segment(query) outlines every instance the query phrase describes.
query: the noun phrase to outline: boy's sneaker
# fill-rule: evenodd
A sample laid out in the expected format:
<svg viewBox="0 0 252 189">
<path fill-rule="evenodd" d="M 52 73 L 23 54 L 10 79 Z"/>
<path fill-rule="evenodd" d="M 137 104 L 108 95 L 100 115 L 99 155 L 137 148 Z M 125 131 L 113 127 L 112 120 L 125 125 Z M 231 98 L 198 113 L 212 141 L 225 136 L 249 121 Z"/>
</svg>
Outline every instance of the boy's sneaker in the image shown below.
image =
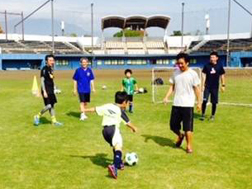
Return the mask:
<svg viewBox="0 0 252 189">
<path fill-rule="evenodd" d="M 209 119 L 210 121 L 214 121 L 215 117 L 212 115 Z"/>
<path fill-rule="evenodd" d="M 200 118 L 201 121 L 204 121 L 205 119 L 205 115 L 202 115 Z"/>
<path fill-rule="evenodd" d="M 108 166 L 108 171 L 111 176 L 116 179 L 117 179 L 117 169 L 113 164 Z"/>
<path fill-rule="evenodd" d="M 124 170 L 125 166 L 123 162 L 119 165 L 121 166 L 117 169 L 121 170 Z"/>
<path fill-rule="evenodd" d="M 57 121 L 52 124 L 55 126 L 63 126 L 63 123 L 61 123 Z"/>
<path fill-rule="evenodd" d="M 37 126 L 40 124 L 40 120 L 38 115 L 35 115 L 34 118 L 34 125 Z"/>
</svg>

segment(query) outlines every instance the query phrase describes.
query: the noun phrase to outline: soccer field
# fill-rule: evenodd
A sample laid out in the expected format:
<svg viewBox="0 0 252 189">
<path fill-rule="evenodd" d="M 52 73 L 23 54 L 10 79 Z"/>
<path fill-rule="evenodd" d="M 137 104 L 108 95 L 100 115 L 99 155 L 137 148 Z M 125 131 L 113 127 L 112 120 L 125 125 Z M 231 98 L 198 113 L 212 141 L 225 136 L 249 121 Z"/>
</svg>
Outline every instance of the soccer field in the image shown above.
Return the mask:
<svg viewBox="0 0 252 189">
<path fill-rule="evenodd" d="M 139 164 L 133 167 L 126 167 L 124 171 L 119 171 L 119 175 L 117 180 L 108 176 L 107 167 L 112 161 L 112 151 L 110 147 L 104 140 L 102 136 L 101 118 L 94 114 L 88 114 L 89 119 L 83 122 L 79 121 L 79 107 L 78 98 L 72 94 L 73 84 L 72 77 L 73 71 L 56 71 L 55 83 L 63 91 L 58 96 L 58 102 L 56 106 L 56 115 L 58 120 L 64 123 L 64 127 L 55 127 L 50 124 L 50 117 L 47 112 L 42 120 L 43 124 L 38 127 L 33 127 L 33 116 L 43 108 L 42 98 L 32 96 L 31 92 L 32 82 L 34 74 L 39 76 L 39 72 L 0 72 L 0 170 L 0 188 L 34 188 L 38 189 L 53 188 L 69 188 L 73 189 L 84 188 L 207 188 L 252 188 L 252 108 L 219 105 L 215 121 L 211 122 L 207 120 L 202 123 L 199 119 L 200 114 L 195 111 L 194 137 L 193 146 L 194 152 L 189 156 L 185 151 L 185 141 L 179 149 L 174 148 L 175 135 L 169 129 L 169 122 L 171 105 L 155 104 L 151 103 L 151 71 L 146 70 L 142 71 L 134 71 L 133 76 L 137 79 L 139 87 L 147 87 L 148 94 L 135 95 L 134 99 L 135 105 L 133 114 L 128 114 L 131 120 L 138 128 L 138 133 L 133 133 L 125 126 L 121 126 L 124 143 L 124 152 L 136 152 L 139 157 Z M 109 71 L 95 71 L 96 94 L 92 94 L 90 107 L 107 103 L 114 102 L 114 93 L 121 88 L 121 80 L 125 74 L 123 70 Z M 221 100 L 233 102 L 252 103 L 252 82 L 250 76 L 229 75 L 227 77 L 227 91 L 220 96 Z M 103 85 L 107 85 L 107 90 L 102 90 Z M 210 106 L 206 113 L 210 114 Z"/>
</svg>

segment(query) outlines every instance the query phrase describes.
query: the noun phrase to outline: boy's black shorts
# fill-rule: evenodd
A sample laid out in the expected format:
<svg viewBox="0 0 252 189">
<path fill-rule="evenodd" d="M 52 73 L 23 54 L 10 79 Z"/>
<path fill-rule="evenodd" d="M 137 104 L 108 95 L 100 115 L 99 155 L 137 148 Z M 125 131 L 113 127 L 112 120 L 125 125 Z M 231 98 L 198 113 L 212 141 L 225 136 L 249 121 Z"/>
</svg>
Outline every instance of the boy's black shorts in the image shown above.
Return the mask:
<svg viewBox="0 0 252 189">
<path fill-rule="evenodd" d="M 172 109 L 170 121 L 170 129 L 173 131 L 177 131 L 181 130 L 181 121 L 183 124 L 183 131 L 187 132 L 188 131 L 193 131 L 193 114 L 194 108 L 192 107 L 179 107 L 173 106 Z"/>
<path fill-rule="evenodd" d="M 79 98 L 80 102 L 85 103 L 90 102 L 90 93 L 79 93 Z"/>
<path fill-rule="evenodd" d="M 46 98 L 45 99 L 44 94 L 42 90 L 42 94 L 45 106 L 49 104 L 53 107 L 54 107 L 54 104 L 57 103 L 57 99 L 55 95 L 56 94 L 46 94 L 49 96 Z"/>
<path fill-rule="evenodd" d="M 104 139 L 112 146 L 113 146 L 112 143 L 113 138 L 115 131 L 115 126 L 114 125 L 112 126 L 104 126 L 104 128 L 102 132 Z"/>
<path fill-rule="evenodd" d="M 129 102 L 133 102 L 133 95 L 127 95 L 127 98 Z"/>
<path fill-rule="evenodd" d="M 206 101 L 207 102 L 209 98 L 209 95 L 211 95 L 211 103 L 216 104 L 218 103 L 218 92 L 219 94 L 218 88 L 214 89 L 205 88 L 204 93 L 203 101 Z"/>
</svg>

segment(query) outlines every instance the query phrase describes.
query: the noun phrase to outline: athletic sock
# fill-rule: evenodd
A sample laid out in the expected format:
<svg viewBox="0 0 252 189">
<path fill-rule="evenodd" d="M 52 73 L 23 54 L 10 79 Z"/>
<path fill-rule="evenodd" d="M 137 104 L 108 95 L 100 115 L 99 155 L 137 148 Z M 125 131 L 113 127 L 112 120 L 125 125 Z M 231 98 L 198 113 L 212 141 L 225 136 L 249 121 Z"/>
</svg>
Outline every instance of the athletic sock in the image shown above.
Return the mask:
<svg viewBox="0 0 252 189">
<path fill-rule="evenodd" d="M 212 116 L 214 116 L 216 112 L 217 106 L 217 104 L 212 104 Z"/>
<path fill-rule="evenodd" d="M 122 156 L 122 152 L 118 150 L 116 150 L 114 154 L 114 164 L 116 168 L 120 168 L 122 162 L 121 158 Z"/>
<path fill-rule="evenodd" d="M 58 122 L 57 121 L 55 116 L 51 116 L 52 123 Z"/>
<path fill-rule="evenodd" d="M 206 115 L 205 114 L 206 109 L 207 101 L 203 101 L 202 106 L 202 116 Z"/>
<path fill-rule="evenodd" d="M 133 110 L 133 103 L 129 105 L 129 111 L 132 112 Z"/>
<path fill-rule="evenodd" d="M 37 115 L 39 119 L 40 118 L 41 118 L 42 115 L 40 111 Z"/>
</svg>

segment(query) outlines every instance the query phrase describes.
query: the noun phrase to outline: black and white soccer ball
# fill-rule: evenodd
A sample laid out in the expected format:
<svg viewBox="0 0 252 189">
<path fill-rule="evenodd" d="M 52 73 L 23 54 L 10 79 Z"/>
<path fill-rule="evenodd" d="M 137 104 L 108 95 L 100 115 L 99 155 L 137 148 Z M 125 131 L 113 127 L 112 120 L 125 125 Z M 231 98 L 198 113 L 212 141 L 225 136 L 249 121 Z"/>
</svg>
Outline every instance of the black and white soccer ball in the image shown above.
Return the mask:
<svg viewBox="0 0 252 189">
<path fill-rule="evenodd" d="M 137 164 L 139 159 L 138 158 L 137 154 L 134 152 L 129 152 L 131 153 L 126 153 L 125 157 L 125 161 L 129 166 L 133 166 Z"/>
</svg>

